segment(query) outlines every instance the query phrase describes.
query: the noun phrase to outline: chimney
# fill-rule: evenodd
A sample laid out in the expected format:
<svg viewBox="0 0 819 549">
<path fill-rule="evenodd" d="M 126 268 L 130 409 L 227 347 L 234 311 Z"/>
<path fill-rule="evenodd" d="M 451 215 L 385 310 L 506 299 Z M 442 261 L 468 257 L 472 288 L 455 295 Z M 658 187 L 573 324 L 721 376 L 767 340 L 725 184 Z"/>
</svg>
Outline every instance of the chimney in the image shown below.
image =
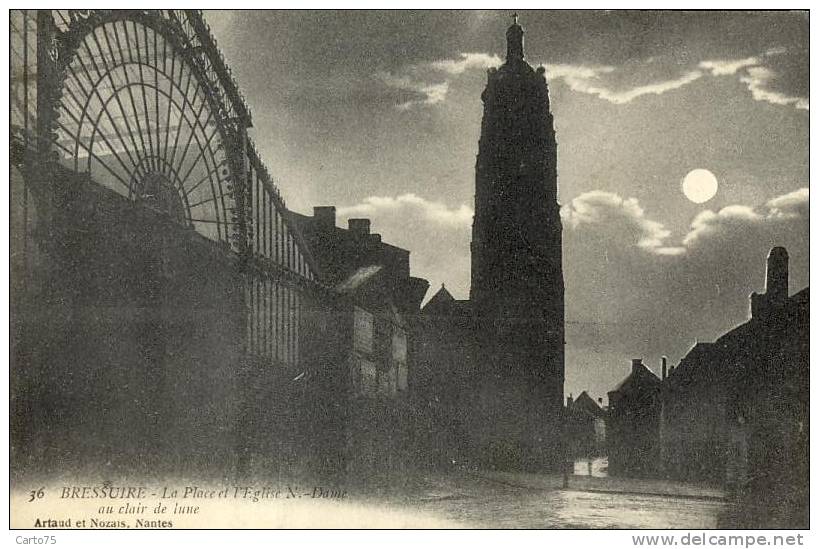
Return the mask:
<svg viewBox="0 0 819 549">
<path fill-rule="evenodd" d="M 788 276 L 789 278 L 788 265 L 789 259 L 787 251 L 784 247 L 775 247 L 770 250 L 767 260 L 766 287 L 766 299 L 768 303 L 774 305 L 783 304 L 786 300 L 788 296 Z"/>
<path fill-rule="evenodd" d="M 573 404 L 573 397 L 571 393 L 570 394 L 568 398 L 567 396 L 566 403 L 567 408 L 571 408 Z"/>
<path fill-rule="evenodd" d="M 599 406 L 602 408 L 603 408 L 603 401 L 602 397 L 598 397 L 597 401 Z"/>
<path fill-rule="evenodd" d="M 636 359 L 632 359 L 632 373 L 634 373 L 638 371 L 642 365 L 642 359 L 640 358 L 634 358 Z"/>
<path fill-rule="evenodd" d="M 336 221 L 336 206 L 317 206 L 313 208 L 313 215 L 316 225 L 322 230 L 331 230 L 335 227 Z"/>
<path fill-rule="evenodd" d="M 760 294 L 754 291 L 751 295 L 751 317 L 761 319 L 767 319 L 784 305 L 788 297 L 788 264 L 789 260 L 787 250 L 782 247 L 775 247 L 770 250 L 767 260 L 765 288 L 765 294 Z"/>
<path fill-rule="evenodd" d="M 364 218 L 352 218 L 348 220 L 348 227 L 349 231 L 358 236 L 366 235 L 370 233 L 370 219 Z"/>
<path fill-rule="evenodd" d="M 667 358 L 666 356 L 662 356 L 662 379 L 664 380 L 666 379 L 668 374 L 667 369 Z"/>
</svg>

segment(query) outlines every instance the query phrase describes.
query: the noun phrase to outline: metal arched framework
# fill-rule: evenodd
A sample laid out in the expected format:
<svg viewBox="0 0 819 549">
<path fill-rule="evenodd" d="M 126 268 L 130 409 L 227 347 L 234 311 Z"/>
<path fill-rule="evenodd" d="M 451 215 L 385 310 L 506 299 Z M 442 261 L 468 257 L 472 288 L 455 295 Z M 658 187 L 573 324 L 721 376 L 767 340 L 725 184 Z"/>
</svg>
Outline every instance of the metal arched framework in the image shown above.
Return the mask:
<svg viewBox="0 0 819 549">
<path fill-rule="evenodd" d="M 236 255 L 246 317 L 245 349 L 262 361 L 297 368 L 300 363 L 300 327 L 304 309 L 317 290 L 325 293 L 316 280 L 315 265 L 302 238 L 292 225 L 285 204 L 246 132 L 251 125 L 250 113 L 201 13 L 193 10 L 12 10 L 10 25 L 12 53 L 12 145 L 15 161 L 46 180 L 57 175 L 51 166 L 85 175 L 92 183 L 109 189 L 140 208 L 149 208 Z"/>
<path fill-rule="evenodd" d="M 215 241 L 230 242 L 234 231 L 237 198 L 234 194 L 236 162 L 241 153 L 236 137 L 238 120 L 228 118 L 228 109 L 222 104 L 185 38 L 180 20 L 176 16 L 164 17 L 158 12 L 117 11 L 65 16 L 57 12 L 65 27 L 60 35 L 57 73 L 62 79 L 55 126 L 57 151 L 62 164 L 77 172 L 85 172 L 96 182 L 162 213 Z"/>
</svg>

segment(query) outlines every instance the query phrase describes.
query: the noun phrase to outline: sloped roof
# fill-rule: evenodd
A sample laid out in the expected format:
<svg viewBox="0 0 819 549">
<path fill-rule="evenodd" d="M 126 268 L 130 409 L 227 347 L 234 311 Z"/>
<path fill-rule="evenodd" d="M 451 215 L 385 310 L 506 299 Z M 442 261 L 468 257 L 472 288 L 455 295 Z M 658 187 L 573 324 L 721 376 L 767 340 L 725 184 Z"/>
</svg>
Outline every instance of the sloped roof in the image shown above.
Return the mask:
<svg viewBox="0 0 819 549">
<path fill-rule="evenodd" d="M 430 316 L 463 316 L 469 314 L 469 308 L 470 304 L 468 300 L 456 300 L 443 284 L 438 291 L 422 309 L 422 314 Z"/>
<path fill-rule="evenodd" d="M 428 307 L 431 305 L 435 305 L 441 303 L 450 303 L 455 301 L 455 299 L 442 283 L 441 287 L 436 293 L 430 300 L 424 308 Z"/>
<path fill-rule="evenodd" d="M 603 417 L 607 414 L 594 399 L 588 395 L 587 391 L 584 390 L 572 403 L 572 410 L 587 413 L 595 417 Z"/>
<path fill-rule="evenodd" d="M 753 318 L 722 334 L 714 343 L 699 342 L 690 349 L 670 375 L 669 379 L 674 386 L 703 383 L 710 383 L 728 381 L 742 375 L 744 369 L 754 364 L 756 354 L 760 352 L 760 345 L 765 345 L 764 339 L 770 328 L 763 319 Z M 791 312 L 809 305 L 809 286 L 789 297 L 786 306 Z"/>
<path fill-rule="evenodd" d="M 642 363 L 632 368 L 632 372 L 619 384 L 610 392 L 627 393 L 637 391 L 646 388 L 654 388 L 659 386 L 662 382 L 659 377 L 655 374 L 647 367 Z"/>
<path fill-rule="evenodd" d="M 796 306 L 803 305 L 809 305 L 809 286 L 789 297 L 789 304 Z"/>
<path fill-rule="evenodd" d="M 704 376 L 709 367 L 717 363 L 720 348 L 725 345 L 724 336 L 722 341 L 718 340 L 719 344 L 716 342 L 696 342 L 670 374 L 669 378 L 673 383 L 677 383 L 695 378 Z"/>
</svg>

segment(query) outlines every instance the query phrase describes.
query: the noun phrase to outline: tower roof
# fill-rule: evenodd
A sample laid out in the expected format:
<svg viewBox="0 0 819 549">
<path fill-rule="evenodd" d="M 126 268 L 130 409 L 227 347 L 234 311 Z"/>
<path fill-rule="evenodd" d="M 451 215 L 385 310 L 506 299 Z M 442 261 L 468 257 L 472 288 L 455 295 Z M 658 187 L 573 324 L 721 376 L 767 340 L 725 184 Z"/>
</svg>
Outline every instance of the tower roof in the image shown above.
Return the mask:
<svg viewBox="0 0 819 549">
<path fill-rule="evenodd" d="M 444 284 L 442 284 L 438 292 L 431 298 L 429 303 L 435 303 L 439 302 L 443 303 L 447 303 L 455 301 L 454 297 L 452 295 L 446 288 Z"/>
<path fill-rule="evenodd" d="M 433 316 L 464 316 L 469 314 L 469 302 L 464 300 L 456 300 L 443 284 L 439 290 L 426 304 L 422 309 L 422 314 Z"/>
<path fill-rule="evenodd" d="M 636 391 L 652 390 L 661 384 L 661 379 L 642 363 L 638 358 L 632 361 L 632 372 L 612 390 L 608 393 L 628 393 Z"/>
<path fill-rule="evenodd" d="M 513 16 L 513 24 L 508 28 L 506 33 L 507 43 L 507 62 L 518 60 L 523 60 L 524 56 L 524 41 L 523 43 L 524 32 L 522 28 L 518 23 L 518 16 L 516 12 Z"/>
</svg>

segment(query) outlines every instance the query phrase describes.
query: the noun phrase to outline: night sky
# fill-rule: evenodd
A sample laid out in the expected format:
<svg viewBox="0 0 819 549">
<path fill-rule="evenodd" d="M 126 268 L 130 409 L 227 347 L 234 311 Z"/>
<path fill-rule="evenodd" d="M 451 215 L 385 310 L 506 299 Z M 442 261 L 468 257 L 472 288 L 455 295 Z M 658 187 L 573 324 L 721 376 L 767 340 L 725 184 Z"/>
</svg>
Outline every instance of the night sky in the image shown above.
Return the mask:
<svg viewBox="0 0 819 549">
<path fill-rule="evenodd" d="M 749 318 L 749 292 L 764 290 L 765 256 L 772 245 L 786 245 L 791 257 L 791 294 L 808 285 L 808 15 L 803 12 L 519 12 L 526 35 L 527 62 L 546 67 L 558 141 L 558 186 L 564 226 L 564 272 L 566 287 L 566 394 L 588 390 L 595 399 L 614 387 L 630 370 L 630 358 L 641 357 L 657 374 L 662 354 L 675 365 L 697 340 L 710 341 Z M 468 298 L 475 161 L 487 68 L 502 64 L 510 13 L 478 11 L 440 12 L 328 12 L 205 12 L 214 34 L 254 114 L 253 138 L 291 209 L 310 214 L 314 205 L 337 205 L 341 227 L 348 217 L 368 217 L 385 241 L 411 250 L 411 273 L 431 281 L 430 297 L 443 283 L 457 298 Z M 717 195 L 701 205 L 690 201 L 681 191 L 681 178 L 698 167 L 712 171 L 718 181 Z"/>
</svg>

